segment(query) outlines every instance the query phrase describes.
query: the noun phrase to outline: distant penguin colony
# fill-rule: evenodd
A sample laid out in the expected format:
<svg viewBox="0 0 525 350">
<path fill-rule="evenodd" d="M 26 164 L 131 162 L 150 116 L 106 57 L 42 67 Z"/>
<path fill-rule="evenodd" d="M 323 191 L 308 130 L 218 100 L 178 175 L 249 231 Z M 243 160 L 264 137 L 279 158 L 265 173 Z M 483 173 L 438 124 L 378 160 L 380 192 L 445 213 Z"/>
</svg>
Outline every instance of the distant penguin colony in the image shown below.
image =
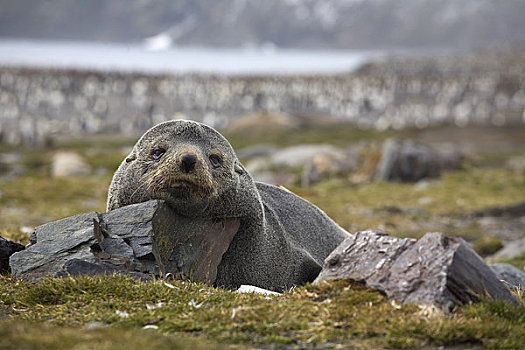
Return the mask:
<svg viewBox="0 0 525 350">
<path fill-rule="evenodd" d="M 349 234 L 314 205 L 283 188 L 254 181 L 238 159 L 228 141 L 219 132 L 208 126 L 194 121 L 176 120 L 162 123 L 151 128 L 141 137 L 115 173 L 108 192 L 107 211 L 127 205 L 155 199 L 165 200 L 178 214 L 188 217 L 220 219 L 240 218 L 240 226 L 218 267 L 215 285 L 230 288 L 238 288 L 242 283 L 279 291 L 314 280 L 320 271 L 324 260 Z"/>
</svg>

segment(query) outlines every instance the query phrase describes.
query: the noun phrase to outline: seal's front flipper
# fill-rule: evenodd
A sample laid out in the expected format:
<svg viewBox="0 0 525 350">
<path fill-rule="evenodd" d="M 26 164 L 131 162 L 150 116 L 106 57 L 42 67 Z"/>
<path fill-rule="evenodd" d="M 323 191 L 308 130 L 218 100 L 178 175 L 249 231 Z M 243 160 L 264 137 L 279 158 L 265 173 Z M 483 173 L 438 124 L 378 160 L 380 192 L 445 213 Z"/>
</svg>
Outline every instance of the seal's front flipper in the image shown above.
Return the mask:
<svg viewBox="0 0 525 350">
<path fill-rule="evenodd" d="M 321 271 L 322 267 L 306 250 L 300 249 L 299 253 L 300 255 L 300 261 L 295 272 L 295 285 L 302 285 L 306 283 L 311 282 L 318 276 Z"/>
</svg>

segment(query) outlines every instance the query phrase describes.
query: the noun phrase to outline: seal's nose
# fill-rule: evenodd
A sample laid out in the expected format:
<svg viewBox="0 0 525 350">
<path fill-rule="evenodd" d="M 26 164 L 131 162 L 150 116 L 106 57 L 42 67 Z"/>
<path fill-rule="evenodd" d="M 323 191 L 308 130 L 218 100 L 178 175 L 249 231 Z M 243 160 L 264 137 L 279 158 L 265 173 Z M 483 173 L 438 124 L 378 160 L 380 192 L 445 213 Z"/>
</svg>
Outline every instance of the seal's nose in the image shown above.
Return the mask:
<svg viewBox="0 0 525 350">
<path fill-rule="evenodd" d="M 197 159 L 196 155 L 190 153 L 186 153 L 181 156 L 181 169 L 185 172 L 187 173 L 193 170 L 197 161 Z"/>
</svg>

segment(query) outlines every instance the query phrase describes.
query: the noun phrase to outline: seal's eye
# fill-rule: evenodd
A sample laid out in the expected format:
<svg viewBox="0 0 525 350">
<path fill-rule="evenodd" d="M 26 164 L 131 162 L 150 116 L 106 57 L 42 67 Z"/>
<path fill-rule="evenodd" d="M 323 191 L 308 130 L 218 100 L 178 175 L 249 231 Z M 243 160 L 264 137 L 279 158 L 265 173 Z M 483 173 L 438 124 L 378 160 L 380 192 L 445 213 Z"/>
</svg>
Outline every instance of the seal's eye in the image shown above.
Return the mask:
<svg viewBox="0 0 525 350">
<path fill-rule="evenodd" d="M 211 162 L 212 166 L 216 168 L 221 166 L 222 162 L 220 156 L 213 154 L 209 156 L 210 164 Z"/>
<path fill-rule="evenodd" d="M 153 150 L 152 155 L 153 159 L 157 160 L 160 159 L 165 152 L 165 150 L 160 148 L 158 148 Z"/>
</svg>

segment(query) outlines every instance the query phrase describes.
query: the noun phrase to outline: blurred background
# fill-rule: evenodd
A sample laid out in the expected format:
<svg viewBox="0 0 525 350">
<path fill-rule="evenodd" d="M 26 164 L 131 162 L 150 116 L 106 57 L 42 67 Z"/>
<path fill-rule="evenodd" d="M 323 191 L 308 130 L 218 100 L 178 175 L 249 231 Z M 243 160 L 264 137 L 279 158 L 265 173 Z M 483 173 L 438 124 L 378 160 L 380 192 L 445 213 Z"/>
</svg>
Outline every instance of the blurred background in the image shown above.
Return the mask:
<svg viewBox="0 0 525 350">
<path fill-rule="evenodd" d="M 224 132 L 255 179 L 288 186 L 322 208 L 350 232 L 376 226 L 399 236 L 419 236 L 428 230 L 460 235 L 476 245 L 487 256 L 518 241 L 523 243 L 516 265 L 525 262 L 525 31 L 525 0 L 215 0 L 111 0 L 74 1 L 62 0 L 0 0 L 0 211 L 2 232 L 22 241 L 35 225 L 88 210 L 104 211 L 105 195 L 113 172 L 138 137 L 151 126 L 170 119 L 194 119 L 208 124 Z"/>
<path fill-rule="evenodd" d="M 275 112 L 345 121 L 362 128 L 386 129 L 421 128 L 443 124 L 504 126 L 524 124 L 523 57 L 525 41 L 525 0 L 401 0 L 272 0 L 168 1 L 126 0 L 75 2 L 63 0 L 0 0 L 0 85 L 1 89 L 0 140 L 9 143 L 41 143 L 54 133 L 140 133 L 153 124 L 175 118 L 188 118 L 203 121 L 219 128 L 226 127 L 242 115 L 253 112 Z"/>
</svg>

